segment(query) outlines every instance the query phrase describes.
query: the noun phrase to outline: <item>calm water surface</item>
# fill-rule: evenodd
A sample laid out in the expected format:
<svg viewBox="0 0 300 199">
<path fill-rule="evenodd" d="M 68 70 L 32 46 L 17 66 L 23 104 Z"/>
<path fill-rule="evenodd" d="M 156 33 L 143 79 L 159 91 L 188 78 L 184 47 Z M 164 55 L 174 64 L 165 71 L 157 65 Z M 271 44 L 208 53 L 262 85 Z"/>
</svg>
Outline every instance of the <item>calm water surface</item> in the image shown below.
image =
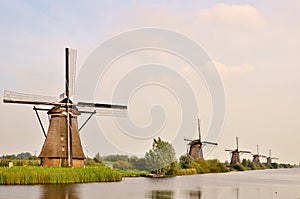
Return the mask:
<svg viewBox="0 0 300 199">
<path fill-rule="evenodd" d="M 0 199 L 17 199 L 21 198 L 36 199 L 69 199 L 67 198 L 78 199 L 105 198 L 131 199 L 134 198 L 143 199 L 141 198 L 149 199 L 213 199 L 300 199 L 300 169 L 280 169 L 276 170 L 251 171 L 243 172 L 236 172 L 217 174 L 208 174 L 157 179 L 145 178 L 124 178 L 122 182 L 106 183 L 90 183 L 84 184 L 62 185 L 6 186 L 0 186 Z"/>
</svg>

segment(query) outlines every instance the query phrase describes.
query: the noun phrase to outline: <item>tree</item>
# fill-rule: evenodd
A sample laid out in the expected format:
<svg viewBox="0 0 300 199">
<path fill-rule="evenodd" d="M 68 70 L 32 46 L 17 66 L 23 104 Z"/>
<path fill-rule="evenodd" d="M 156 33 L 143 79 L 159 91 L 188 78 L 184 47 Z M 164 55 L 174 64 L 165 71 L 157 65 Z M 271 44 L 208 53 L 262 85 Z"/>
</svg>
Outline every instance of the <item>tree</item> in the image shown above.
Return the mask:
<svg viewBox="0 0 300 199">
<path fill-rule="evenodd" d="M 146 167 L 145 158 L 139 158 L 137 162 L 134 163 L 134 168 L 138 170 L 145 171 L 146 169 Z"/>
<path fill-rule="evenodd" d="M 145 158 L 139 158 L 135 156 L 133 156 L 129 158 L 129 162 L 133 165 L 133 169 L 144 171 L 146 170 L 145 162 Z"/>
<path fill-rule="evenodd" d="M 119 161 L 127 161 L 127 163 L 129 158 L 128 155 L 121 155 L 117 154 L 115 155 L 109 155 L 104 157 L 103 159 L 106 161 L 114 162 Z"/>
<path fill-rule="evenodd" d="M 115 162 L 114 161 L 113 167 L 114 169 L 125 170 L 129 170 L 133 169 L 133 166 L 130 162 L 119 160 Z"/>
<path fill-rule="evenodd" d="M 189 168 L 191 167 L 192 159 L 190 155 L 186 154 L 181 156 L 180 155 L 179 162 L 179 163 L 181 167 L 182 168 L 184 169 Z"/>
<path fill-rule="evenodd" d="M 16 159 L 27 159 L 32 156 L 31 153 L 27 152 L 24 153 L 23 151 L 22 153 L 18 154 L 17 153 Z"/>
<path fill-rule="evenodd" d="M 99 153 L 99 151 L 95 156 L 93 160 L 97 163 L 101 163 L 101 157 Z"/>
<path fill-rule="evenodd" d="M 162 141 L 160 137 L 157 138 L 159 139 L 154 139 L 152 146 L 152 150 L 151 148 L 145 155 L 145 157 L 146 169 L 150 171 L 156 171 L 157 174 L 162 174 L 162 172 L 166 172 L 169 168 L 172 163 L 176 161 L 175 152 L 173 146 L 169 143 L 165 141 Z M 161 169 L 166 168 L 163 170 Z"/>
</svg>

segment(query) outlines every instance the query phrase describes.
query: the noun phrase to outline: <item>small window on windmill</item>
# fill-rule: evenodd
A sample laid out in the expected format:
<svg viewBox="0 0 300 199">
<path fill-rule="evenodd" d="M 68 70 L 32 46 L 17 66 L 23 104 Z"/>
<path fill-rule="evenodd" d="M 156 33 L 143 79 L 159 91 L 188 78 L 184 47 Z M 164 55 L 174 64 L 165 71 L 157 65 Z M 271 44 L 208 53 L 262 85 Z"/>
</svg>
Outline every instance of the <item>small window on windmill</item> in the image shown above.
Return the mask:
<svg viewBox="0 0 300 199">
<path fill-rule="evenodd" d="M 63 145 L 62 149 L 63 153 L 65 151 L 64 147 Z"/>
<path fill-rule="evenodd" d="M 63 141 L 64 140 L 64 136 L 62 135 L 61 134 L 60 140 Z"/>
</svg>

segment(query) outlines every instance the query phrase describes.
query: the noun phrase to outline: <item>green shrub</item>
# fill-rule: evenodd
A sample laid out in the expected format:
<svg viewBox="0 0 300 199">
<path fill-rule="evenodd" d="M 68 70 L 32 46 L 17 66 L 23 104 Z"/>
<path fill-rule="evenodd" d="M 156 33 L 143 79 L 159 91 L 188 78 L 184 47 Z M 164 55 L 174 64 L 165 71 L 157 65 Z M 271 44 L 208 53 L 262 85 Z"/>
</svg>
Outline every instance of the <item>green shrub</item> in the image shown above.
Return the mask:
<svg viewBox="0 0 300 199">
<path fill-rule="evenodd" d="M 174 162 L 172 162 L 170 166 L 168 166 L 165 172 L 166 175 L 170 175 L 172 176 L 177 175 L 178 171 L 180 168 L 180 166 L 178 162 L 176 161 Z"/>
<path fill-rule="evenodd" d="M 187 154 L 185 155 L 180 156 L 179 161 L 179 163 L 180 167 L 184 169 L 189 168 L 191 167 L 192 159 L 190 155 Z"/>
<path fill-rule="evenodd" d="M 239 171 L 245 171 L 246 170 L 244 166 L 239 164 L 235 164 L 233 167 L 234 170 Z"/>
<path fill-rule="evenodd" d="M 194 168 L 191 168 L 187 169 L 181 169 L 177 170 L 177 175 L 190 175 L 197 174 L 197 170 Z"/>
</svg>

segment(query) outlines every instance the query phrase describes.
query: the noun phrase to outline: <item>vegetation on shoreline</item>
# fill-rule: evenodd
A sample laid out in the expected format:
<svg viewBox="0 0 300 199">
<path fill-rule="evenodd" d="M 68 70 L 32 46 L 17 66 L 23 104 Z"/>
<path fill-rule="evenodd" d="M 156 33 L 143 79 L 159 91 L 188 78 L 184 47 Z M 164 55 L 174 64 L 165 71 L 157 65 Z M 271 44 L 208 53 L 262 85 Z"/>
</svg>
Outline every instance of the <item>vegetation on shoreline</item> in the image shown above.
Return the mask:
<svg viewBox="0 0 300 199">
<path fill-rule="evenodd" d="M 105 165 L 96 159 L 92 159 L 88 158 L 85 162 L 85 168 L 55 168 L 39 167 L 39 159 L 31 156 L 27 156 L 22 158 L 15 158 L 18 156 L 11 155 L 9 156 L 3 156 L 0 160 L 0 185 L 19 185 L 42 184 L 54 184 L 77 183 L 100 182 L 114 182 L 121 181 L 123 177 L 135 177 L 143 175 L 147 172 L 143 171 L 124 171 L 113 169 Z M 9 162 L 13 162 L 13 167 L 9 169 Z"/>
<path fill-rule="evenodd" d="M 40 160 L 34 155 L 32 155 L 28 152 L 24 152 L 26 153 L 22 153 L 15 155 L 3 155 L 0 159 L 0 167 L 7 167 L 9 166 L 9 162 L 12 162 L 13 164 L 13 166 L 39 166 Z"/>
<path fill-rule="evenodd" d="M 288 168 L 294 168 L 296 165 L 274 163 L 270 164 L 264 163 L 254 163 L 250 160 L 243 159 L 241 164 L 231 165 L 227 162 L 223 163 L 218 160 L 214 159 L 212 160 L 194 159 L 187 154 L 180 156 L 179 161 L 176 159 L 174 150 L 171 144 L 162 140 L 159 138 L 154 140 L 152 147 L 145 155 L 146 156 L 141 158 L 135 157 L 130 157 L 126 155 L 112 155 L 100 157 L 97 153 L 97 159 L 107 164 L 112 166 L 116 169 L 125 171 L 130 170 L 141 170 L 146 171 L 157 174 L 161 174 L 167 176 L 187 175 L 209 173 L 217 173 L 234 171 L 257 170 L 267 169 Z"/>
<path fill-rule="evenodd" d="M 10 162 L 14 163 L 13 164 L 13 166 L 21 166 L 30 167 L 34 166 L 38 167 L 40 162 L 40 160 L 32 160 L 26 159 L 24 160 L 20 159 L 0 159 L 0 167 L 8 167 Z"/>
<path fill-rule="evenodd" d="M 279 163 L 281 164 L 275 163 L 276 162 L 270 164 L 264 163 L 255 163 L 248 159 L 243 159 L 241 164 L 231 165 L 226 162 L 225 165 L 232 171 L 237 171 L 254 170 L 258 170 L 271 169 L 288 168 L 295 168 L 296 166 L 297 165 L 285 164 Z"/>
<path fill-rule="evenodd" d="M 4 167 L 0 168 L 0 184 L 5 185 L 13 185 L 42 184 L 49 184 L 72 183 L 100 182 L 106 182 L 121 181 L 123 176 L 120 172 L 111 169 L 105 166 L 99 167 L 75 168 L 53 168 L 31 167 L 16 167 L 10 168 Z"/>
<path fill-rule="evenodd" d="M 182 155 L 180 158 L 179 164 L 181 168 L 184 172 L 184 170 L 194 169 L 196 173 L 197 174 L 210 173 L 214 173 L 229 172 L 230 170 L 225 164 L 215 159 L 211 160 L 195 159 L 194 159 L 187 154 L 188 155 Z"/>
<path fill-rule="evenodd" d="M 123 177 L 135 177 L 142 176 L 149 173 L 145 171 L 129 170 L 125 171 L 119 170 L 115 170 L 103 165 L 102 163 L 98 163 L 91 159 L 86 162 L 86 168 L 47 168 L 31 166 L 15 166 L 12 168 L 4 167 L 0 167 L 0 185 L 18 185 L 41 184 L 52 184 L 75 183 L 100 182 L 112 182 L 121 181 Z M 259 163 L 253 165 L 250 160 L 243 160 L 242 164 L 239 164 L 231 166 L 228 164 L 219 162 L 218 160 L 211 160 L 193 159 L 187 155 L 183 155 L 180 158 L 179 164 L 177 161 L 166 167 L 160 169 L 159 173 L 167 176 L 188 175 L 207 173 L 216 173 L 234 171 L 239 171 L 263 169 L 286 168 L 291 168 L 294 166 L 287 164 L 281 164 L 273 163 L 270 165 Z M 23 160 L 24 163 L 29 160 Z"/>
<path fill-rule="evenodd" d="M 179 161 L 175 158 L 175 151 L 172 145 L 158 138 L 154 140 L 152 147 L 145 155 L 145 157 L 139 158 L 134 156 L 130 157 L 126 155 L 112 155 L 100 157 L 99 152 L 93 159 L 89 158 L 85 161 L 85 168 L 55 168 L 39 167 L 39 158 L 28 153 L 23 153 L 16 155 L 3 156 L 0 160 L 0 185 L 54 184 L 73 183 L 102 182 L 112 182 L 121 181 L 123 177 L 134 177 L 143 176 L 147 174 L 152 173 L 168 176 L 188 175 L 208 173 L 217 173 L 233 171 L 286 168 L 292 168 L 296 165 L 274 163 L 270 164 L 262 163 L 254 163 L 250 160 L 243 159 L 242 164 L 230 165 L 228 162 L 222 163 L 216 159 L 212 160 L 194 159 L 187 154 L 180 156 Z M 8 169 L 9 162 L 13 162 L 13 167 Z"/>
</svg>

